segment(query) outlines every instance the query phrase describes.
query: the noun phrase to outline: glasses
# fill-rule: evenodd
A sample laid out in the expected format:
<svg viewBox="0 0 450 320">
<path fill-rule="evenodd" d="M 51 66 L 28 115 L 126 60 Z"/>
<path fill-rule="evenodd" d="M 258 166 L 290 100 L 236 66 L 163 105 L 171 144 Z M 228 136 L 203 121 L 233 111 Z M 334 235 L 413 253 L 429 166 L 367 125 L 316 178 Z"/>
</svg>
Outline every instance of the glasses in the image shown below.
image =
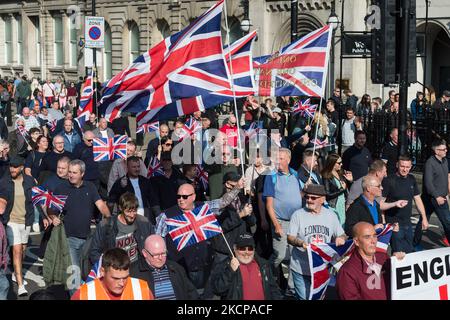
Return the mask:
<svg viewBox="0 0 450 320">
<path fill-rule="evenodd" d="M 253 252 L 254 250 L 255 249 L 251 246 L 244 246 L 242 247 L 238 247 L 237 250 L 240 251 L 246 251 Z"/>
<path fill-rule="evenodd" d="M 305 197 L 304 195 L 305 199 L 317 200 L 318 199 L 322 197 L 318 196 L 305 195 Z"/>
<path fill-rule="evenodd" d="M 177 194 L 177 199 L 179 199 L 183 198 L 185 200 L 189 198 L 189 197 L 193 195 L 194 194 L 184 195 Z"/>
<path fill-rule="evenodd" d="M 87 142 L 93 142 L 93 139 L 86 139 Z"/>
<path fill-rule="evenodd" d="M 162 258 L 167 256 L 167 252 L 160 253 L 156 254 L 152 254 L 151 252 L 146 249 L 143 249 L 153 258 Z"/>
<path fill-rule="evenodd" d="M 447 148 L 442 148 L 444 149 L 437 149 L 435 150 L 440 151 L 444 152 L 448 150 Z"/>
</svg>

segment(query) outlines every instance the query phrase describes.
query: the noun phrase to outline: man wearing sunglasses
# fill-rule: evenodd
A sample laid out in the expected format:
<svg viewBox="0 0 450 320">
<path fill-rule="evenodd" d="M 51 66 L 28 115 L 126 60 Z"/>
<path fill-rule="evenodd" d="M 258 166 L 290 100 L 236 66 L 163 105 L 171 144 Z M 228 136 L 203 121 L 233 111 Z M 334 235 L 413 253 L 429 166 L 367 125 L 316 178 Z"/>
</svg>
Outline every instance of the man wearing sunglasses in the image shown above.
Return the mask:
<svg viewBox="0 0 450 320">
<path fill-rule="evenodd" d="M 315 243 L 326 243 L 335 242 L 337 246 L 343 245 L 347 238 L 343 229 L 335 213 L 331 210 L 324 207 L 326 196 L 326 192 L 324 186 L 320 185 L 310 184 L 304 190 L 306 203 L 306 207 L 296 211 L 292 216 L 289 225 L 287 236 L 288 243 L 294 246 L 291 256 L 290 267 L 292 272 L 295 291 L 297 299 L 302 300 L 309 300 L 311 283 L 311 273 L 307 251 L 308 245 Z"/>
<path fill-rule="evenodd" d="M 186 247 L 179 252 L 172 240 L 167 234 L 167 230 L 166 219 L 181 215 L 183 212 L 191 210 L 206 203 L 211 211 L 217 216 L 222 215 L 222 210 L 230 204 L 237 196 L 241 189 L 243 189 L 244 183 L 241 179 L 232 190 L 224 195 L 220 199 L 204 202 L 196 202 L 195 188 L 190 184 L 183 184 L 178 189 L 177 196 L 177 205 L 166 210 L 157 217 L 156 226 L 156 233 L 164 237 L 166 241 L 169 259 L 179 262 L 183 261 L 183 266 L 187 272 L 188 276 L 197 288 L 202 288 L 205 284 L 208 277 L 212 258 L 212 252 L 208 241 L 204 241 L 194 245 Z"/>
<path fill-rule="evenodd" d="M 234 257 L 230 258 L 220 265 L 220 269 L 211 279 L 214 293 L 225 300 L 281 300 L 282 296 L 279 288 L 273 275 L 269 262 L 259 257 L 255 252 L 255 243 L 252 235 L 248 233 L 244 233 L 239 235 L 234 245 Z"/>
</svg>

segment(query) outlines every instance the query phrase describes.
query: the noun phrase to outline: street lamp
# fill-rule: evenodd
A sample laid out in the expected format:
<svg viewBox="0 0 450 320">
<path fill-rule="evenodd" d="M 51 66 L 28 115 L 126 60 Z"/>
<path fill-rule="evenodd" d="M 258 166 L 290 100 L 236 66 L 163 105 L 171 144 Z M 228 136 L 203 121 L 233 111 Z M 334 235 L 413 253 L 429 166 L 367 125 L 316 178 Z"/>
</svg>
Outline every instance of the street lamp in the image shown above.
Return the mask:
<svg viewBox="0 0 450 320">
<path fill-rule="evenodd" d="M 242 30 L 244 33 L 248 33 L 250 29 L 251 25 L 252 27 L 250 20 L 248 19 L 243 19 L 240 24 L 241 31 Z"/>
<path fill-rule="evenodd" d="M 327 23 L 330 27 L 332 30 L 331 51 L 330 56 L 331 56 L 330 67 L 329 88 L 329 93 L 331 96 L 331 93 L 334 88 L 335 83 L 334 85 L 335 59 L 335 32 L 339 26 L 340 22 L 339 18 L 336 14 L 335 9 L 335 1 L 331 1 L 331 11 L 327 21 Z"/>
<path fill-rule="evenodd" d="M 333 10 L 332 11 L 329 16 L 328 18 L 327 23 L 332 29 L 334 33 L 337 28 L 338 28 L 339 24 L 340 23 L 339 18 Z"/>
</svg>

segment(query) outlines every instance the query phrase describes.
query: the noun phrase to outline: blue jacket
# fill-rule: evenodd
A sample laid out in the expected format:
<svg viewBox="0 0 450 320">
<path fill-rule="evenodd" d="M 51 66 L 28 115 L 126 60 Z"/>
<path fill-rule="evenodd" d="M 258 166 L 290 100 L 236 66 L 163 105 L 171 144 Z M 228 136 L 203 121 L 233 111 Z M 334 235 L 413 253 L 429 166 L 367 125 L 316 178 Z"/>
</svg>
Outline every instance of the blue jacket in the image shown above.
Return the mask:
<svg viewBox="0 0 450 320">
<path fill-rule="evenodd" d="M 64 140 L 64 150 L 68 151 L 69 152 L 73 152 L 75 146 L 81 142 L 81 138 L 77 131 L 73 129 L 72 132 L 72 137 L 71 142 L 65 133 L 64 130 L 57 134 L 63 136 Z"/>
</svg>

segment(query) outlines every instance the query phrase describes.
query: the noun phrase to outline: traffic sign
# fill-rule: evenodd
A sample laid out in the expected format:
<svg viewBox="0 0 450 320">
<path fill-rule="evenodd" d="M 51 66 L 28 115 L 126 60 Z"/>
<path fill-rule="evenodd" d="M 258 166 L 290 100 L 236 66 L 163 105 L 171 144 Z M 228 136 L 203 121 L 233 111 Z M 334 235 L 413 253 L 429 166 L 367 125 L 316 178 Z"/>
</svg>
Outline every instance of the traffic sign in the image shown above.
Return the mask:
<svg viewBox="0 0 450 320">
<path fill-rule="evenodd" d="M 86 16 L 85 19 L 85 48 L 104 48 L 104 17 L 100 17 Z"/>
</svg>

